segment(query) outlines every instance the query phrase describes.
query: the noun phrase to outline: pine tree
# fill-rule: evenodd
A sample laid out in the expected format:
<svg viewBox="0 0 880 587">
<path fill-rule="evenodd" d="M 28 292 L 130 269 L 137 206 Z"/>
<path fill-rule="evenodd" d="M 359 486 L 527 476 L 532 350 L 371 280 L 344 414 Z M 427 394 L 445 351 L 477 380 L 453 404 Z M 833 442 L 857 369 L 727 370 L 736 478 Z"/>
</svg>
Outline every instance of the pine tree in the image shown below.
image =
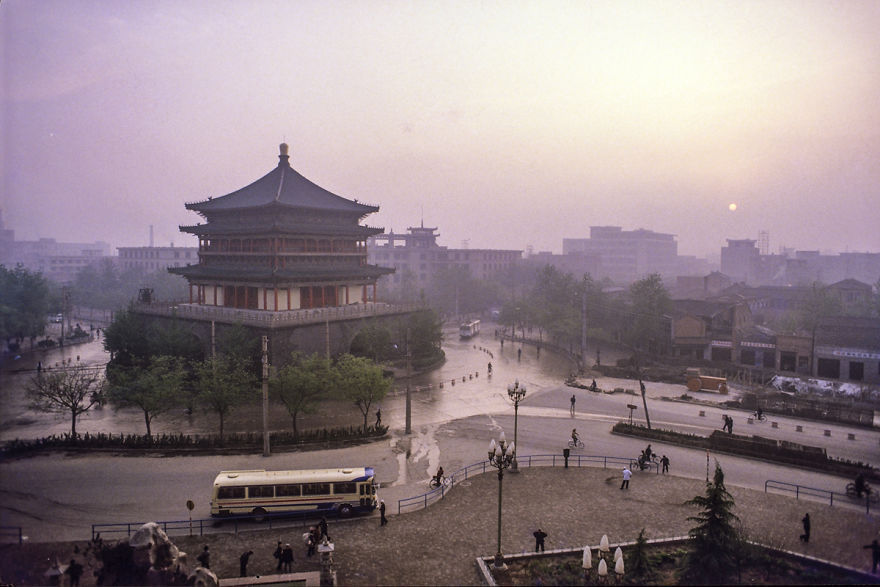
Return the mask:
<svg viewBox="0 0 880 587">
<path fill-rule="evenodd" d="M 689 536 L 693 539 L 692 550 L 688 557 L 682 579 L 688 583 L 711 583 L 716 584 L 726 582 L 736 568 L 738 559 L 737 552 L 741 547 L 741 537 L 735 525 L 739 518 L 733 513 L 734 499 L 724 486 L 724 474 L 717 460 L 713 481 L 706 484 L 705 496 L 696 496 L 685 504 L 699 506 L 703 511 L 687 519 L 698 523 L 689 532 Z"/>
<path fill-rule="evenodd" d="M 630 577 L 643 581 L 651 578 L 653 572 L 651 569 L 647 554 L 647 541 L 644 535 L 644 527 L 640 532 L 638 536 L 633 550 L 631 563 L 629 563 Z"/>
</svg>

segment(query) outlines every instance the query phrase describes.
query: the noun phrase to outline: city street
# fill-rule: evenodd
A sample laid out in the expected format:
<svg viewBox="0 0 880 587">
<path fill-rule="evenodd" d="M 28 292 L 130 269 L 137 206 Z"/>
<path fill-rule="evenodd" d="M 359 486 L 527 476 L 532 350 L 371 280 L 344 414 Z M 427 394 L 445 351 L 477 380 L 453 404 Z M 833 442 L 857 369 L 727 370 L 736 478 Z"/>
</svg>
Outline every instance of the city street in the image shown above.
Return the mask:
<svg viewBox="0 0 880 587">
<path fill-rule="evenodd" d="M 641 397 L 627 394 L 602 394 L 566 387 L 562 383 L 571 366 L 545 350 L 538 359 L 534 347 L 522 347 L 506 341 L 503 351 L 487 325 L 479 338 L 461 342 L 452 330 L 446 330 L 447 363 L 435 372 L 412 378 L 412 435 L 404 435 L 405 396 L 402 385 L 381 403 L 383 422 L 391 425 L 390 439 L 361 446 L 328 450 L 259 455 L 125 457 L 111 454 L 65 455 L 58 453 L 0 463 L 0 525 L 22 526 L 31 541 L 88 539 L 91 523 L 187 519 L 186 500 L 195 501 L 194 518 L 208 517 L 211 483 L 219 469 L 277 469 L 373 465 L 383 497 L 396 514 L 396 500 L 424 493 L 428 477 L 442 464 L 447 473 L 484 459 L 489 440 L 504 430 L 509 441 L 514 439 L 514 411 L 505 390 L 516 379 L 529 390 L 520 408 L 516 436 L 519 455 L 560 454 L 574 426 L 587 446 L 576 454 L 635 457 L 647 442 L 609 434 L 613 423 L 630 417 L 626 404 L 637 404 L 634 419 L 644 421 Z M 746 424 L 746 413 L 665 400 L 685 393 L 684 385 L 646 383 L 651 425 L 705 435 L 720 427 L 723 412 L 734 416 L 736 433 L 753 434 L 827 448 L 829 455 L 876 463 L 880 432 L 770 416 L 767 423 Z M 842 492 L 847 479 L 776 464 L 725 455 L 709 455 L 711 469 L 717 458 L 730 485 L 762 490 L 768 479 Z M 70 422 L 25 412 L 19 388 L 29 375 L 25 362 L 21 370 L 3 373 L 3 439 L 64 432 Z M 704 480 L 707 466 L 706 452 L 654 442 L 654 451 L 671 459 L 671 474 Z M 141 414 L 107 408 L 84 419 L 78 428 L 84 431 L 142 432 Z M 57 361 L 71 355 L 98 362 L 107 359 L 96 343 L 51 352 L 47 359 Z M 156 420 L 159 431 L 187 432 L 210 428 L 198 420 L 190 425 L 183 418 Z M 596 377 L 601 388 L 638 389 L 638 382 Z M 699 392 L 699 398 L 718 402 L 723 396 Z M 576 416 L 569 414 L 569 397 L 576 394 Z M 276 416 L 281 427 L 290 424 L 285 412 Z M 611 350 L 602 349 L 603 359 L 614 361 Z M 493 363 L 493 377 L 487 377 L 487 363 Z"/>
</svg>

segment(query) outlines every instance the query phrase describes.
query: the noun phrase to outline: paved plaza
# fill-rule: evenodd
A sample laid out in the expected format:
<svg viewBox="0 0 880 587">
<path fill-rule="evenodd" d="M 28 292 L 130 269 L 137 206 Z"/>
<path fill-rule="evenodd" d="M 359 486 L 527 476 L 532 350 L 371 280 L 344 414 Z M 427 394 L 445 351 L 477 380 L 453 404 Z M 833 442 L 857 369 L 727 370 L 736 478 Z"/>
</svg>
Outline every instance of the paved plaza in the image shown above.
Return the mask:
<svg viewBox="0 0 880 587">
<path fill-rule="evenodd" d="M 617 469 L 544 467 L 523 469 L 517 474 L 506 473 L 503 484 L 503 551 L 509 554 L 530 551 L 534 546 L 532 532 L 540 526 L 548 535 L 547 549 L 583 547 L 597 544 L 604 533 L 614 543 L 634 540 L 643 527 L 648 539 L 685 535 L 694 524 L 686 519 L 698 511 L 683 502 L 705 491 L 705 481 L 644 473 L 634 474 L 628 490 L 620 490 L 620 473 Z M 498 481 L 494 470 L 459 483 L 445 498 L 425 509 L 401 515 L 390 515 L 388 525 L 380 528 L 378 514 L 339 523 L 331 518 L 329 532 L 335 544 L 335 559 L 340 585 L 441 585 L 481 584 L 474 558 L 496 553 Z M 870 571 L 870 554 L 861 547 L 878 536 L 879 518 L 847 509 L 729 486 L 736 502 L 735 513 L 740 517 L 747 537 L 765 544 L 814 556 L 865 571 Z M 307 559 L 300 528 L 287 530 L 267 530 L 189 537 L 171 537 L 180 548 L 194 556 L 207 543 L 212 553 L 212 568 L 222 578 L 238 577 L 238 557 L 244 550 L 254 550 L 249 567 L 250 575 L 274 574 L 273 550 L 278 539 L 293 544 L 295 555 L 294 572 L 319 570 L 318 556 Z M 812 519 L 812 538 L 809 544 L 800 543 L 801 519 L 807 511 Z M 73 545 L 55 544 L 60 560 L 69 560 Z M 396 503 L 388 503 L 389 512 L 396 512 Z"/>
</svg>

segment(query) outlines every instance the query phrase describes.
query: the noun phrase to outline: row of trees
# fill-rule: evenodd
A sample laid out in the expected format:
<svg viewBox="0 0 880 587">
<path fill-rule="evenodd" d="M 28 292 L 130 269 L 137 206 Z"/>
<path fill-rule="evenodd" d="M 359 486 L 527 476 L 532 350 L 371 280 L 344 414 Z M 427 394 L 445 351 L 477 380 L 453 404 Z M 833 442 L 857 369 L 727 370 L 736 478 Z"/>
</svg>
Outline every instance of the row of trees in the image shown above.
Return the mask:
<svg viewBox="0 0 880 587">
<path fill-rule="evenodd" d="M 656 352 L 662 350 L 667 319 L 671 306 L 671 300 L 659 274 L 653 274 L 632 284 L 626 296 L 611 296 L 603 291 L 604 284 L 596 281 L 588 274 L 578 281 L 572 274 L 561 272 L 549 265 L 538 271 L 536 280 L 519 298 L 508 301 L 502 307 L 500 318 L 502 324 L 525 335 L 526 330 L 537 329 L 539 338 L 546 336 L 555 343 L 573 349 L 579 346 L 586 322 L 589 337 L 620 340 L 634 347 Z"/>
<path fill-rule="evenodd" d="M 19 265 L 10 269 L 0 264 L 0 336 L 8 342 L 18 343 L 29 338 L 32 344 L 34 339 L 45 332 L 48 314 L 53 308 L 50 297 L 50 289 L 48 281 L 39 273 L 32 272 Z"/>
<path fill-rule="evenodd" d="M 200 405 L 219 417 L 219 436 L 223 438 L 226 419 L 235 407 L 259 401 L 259 379 L 249 364 L 235 356 L 220 356 L 194 361 L 168 355 L 153 356 L 147 364 L 135 364 L 125 367 L 117 366 L 105 375 L 101 368 L 78 363 L 44 371 L 33 377 L 27 389 L 32 408 L 41 411 L 67 414 L 71 420 L 71 435 L 75 437 L 78 418 L 97 404 L 107 402 L 117 408 L 135 408 L 143 414 L 147 435 L 152 435 L 152 423 L 155 418 L 174 409 L 186 408 L 191 411 Z M 310 356 L 294 355 L 292 362 L 281 369 L 269 380 L 272 395 L 283 403 L 290 414 L 295 439 L 298 435 L 297 416 L 312 412 L 320 401 L 332 397 L 352 402 L 360 411 L 364 419 L 363 430 L 367 430 L 367 417 L 372 406 L 386 395 L 392 385 L 381 367 L 362 357 L 343 355 L 333 361 L 314 355 Z"/>
</svg>

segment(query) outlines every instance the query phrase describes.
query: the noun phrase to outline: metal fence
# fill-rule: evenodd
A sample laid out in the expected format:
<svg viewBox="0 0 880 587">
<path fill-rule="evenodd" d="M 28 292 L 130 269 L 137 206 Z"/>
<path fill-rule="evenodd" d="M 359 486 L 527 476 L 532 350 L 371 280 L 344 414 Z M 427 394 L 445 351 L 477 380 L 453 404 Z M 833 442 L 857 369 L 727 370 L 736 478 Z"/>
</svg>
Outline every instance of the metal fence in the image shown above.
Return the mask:
<svg viewBox="0 0 880 587">
<path fill-rule="evenodd" d="M 773 480 L 767 480 L 765 483 L 765 493 L 772 489 L 793 495 L 799 500 L 802 496 L 806 499 L 817 499 L 821 501 L 827 501 L 830 506 L 835 506 L 835 499 L 837 504 L 852 507 L 861 507 L 861 498 L 856 498 L 843 493 L 784 482 Z M 871 504 L 870 493 L 864 497 L 864 501 L 866 514 L 870 514 Z"/>
<path fill-rule="evenodd" d="M 230 516 L 221 518 L 204 518 L 189 520 L 159 521 L 155 523 L 168 535 L 200 535 L 232 532 L 236 534 L 241 531 L 280 528 L 293 528 L 300 527 L 307 529 L 315 524 L 314 515 L 333 515 L 334 512 L 309 511 L 306 515 L 301 514 L 281 513 L 268 513 L 257 516 L 253 515 Z M 148 522 L 141 521 L 103 524 L 92 524 L 91 529 L 92 538 L 124 535 L 129 537 Z"/>
<path fill-rule="evenodd" d="M 631 467 L 634 473 L 638 470 L 637 459 L 626 457 L 595 455 L 586 455 L 572 454 L 566 459 L 565 455 L 555 454 L 548 455 L 529 455 L 517 457 L 517 467 L 550 466 L 580 467 L 591 466 L 606 468 L 610 465 Z M 446 483 L 423 494 L 398 500 L 398 514 L 423 508 L 443 498 L 455 485 L 464 481 L 473 476 L 485 473 L 489 470 L 496 470 L 486 461 L 481 461 L 464 467 L 449 475 Z M 649 462 L 646 470 L 659 474 L 660 468 L 657 462 Z"/>
<path fill-rule="evenodd" d="M 0 542 L 6 543 L 11 542 L 17 542 L 20 546 L 23 542 L 23 537 L 22 528 L 18 526 L 0 526 Z"/>
</svg>

